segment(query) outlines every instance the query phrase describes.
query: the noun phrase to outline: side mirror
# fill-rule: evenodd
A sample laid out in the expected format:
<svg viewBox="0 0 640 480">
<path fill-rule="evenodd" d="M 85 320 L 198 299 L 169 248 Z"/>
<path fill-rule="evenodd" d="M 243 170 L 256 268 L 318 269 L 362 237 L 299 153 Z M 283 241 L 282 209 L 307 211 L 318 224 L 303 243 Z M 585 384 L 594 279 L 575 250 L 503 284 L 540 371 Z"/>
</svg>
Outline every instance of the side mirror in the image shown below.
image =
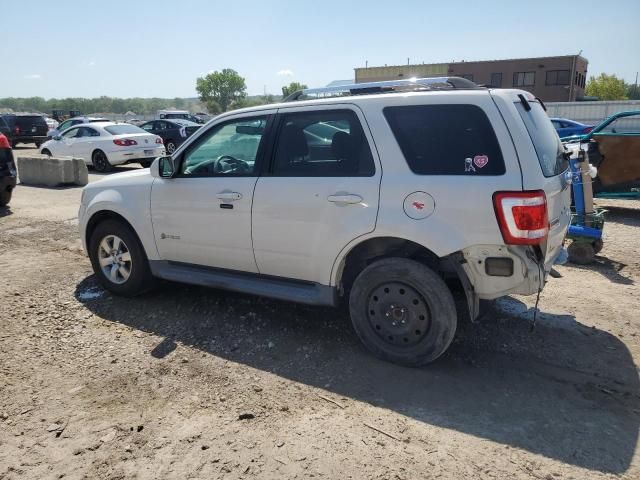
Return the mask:
<svg viewBox="0 0 640 480">
<path fill-rule="evenodd" d="M 52 137 L 54 139 L 52 140 L 59 141 L 62 139 L 61 135 L 56 135 Z"/>
<path fill-rule="evenodd" d="M 174 167 L 173 160 L 171 156 L 166 156 L 162 157 L 159 157 L 154 160 L 150 168 L 150 172 L 153 177 L 158 178 L 171 178 L 174 173 Z"/>
</svg>

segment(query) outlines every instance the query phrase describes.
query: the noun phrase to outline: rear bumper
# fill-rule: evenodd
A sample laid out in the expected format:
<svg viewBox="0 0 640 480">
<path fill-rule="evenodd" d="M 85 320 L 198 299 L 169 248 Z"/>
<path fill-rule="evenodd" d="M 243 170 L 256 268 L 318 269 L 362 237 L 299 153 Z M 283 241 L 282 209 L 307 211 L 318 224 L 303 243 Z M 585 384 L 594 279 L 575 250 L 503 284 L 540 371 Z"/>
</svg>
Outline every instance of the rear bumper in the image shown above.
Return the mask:
<svg viewBox="0 0 640 480">
<path fill-rule="evenodd" d="M 118 151 L 114 151 L 107 153 L 109 161 L 113 165 L 119 165 L 131 162 L 147 161 L 151 161 L 158 157 L 165 155 L 165 147 L 154 147 L 156 146 L 145 149 L 141 149 Z M 149 156 L 145 154 L 145 150 L 152 152 Z"/>
<path fill-rule="evenodd" d="M 40 136 L 18 135 L 20 136 L 14 136 L 10 139 L 16 143 L 34 143 L 36 142 L 43 143 L 49 139 L 46 135 L 42 136 L 41 136 Z"/>
<path fill-rule="evenodd" d="M 543 286 L 548 272 L 538 265 L 533 247 L 523 246 L 489 245 L 477 245 L 464 249 L 462 253 L 466 261 L 463 266 L 476 295 L 481 299 L 493 299 L 510 294 L 531 295 L 536 294 Z M 487 273 L 486 262 L 489 258 L 511 259 L 513 263 L 513 273 L 508 276 L 495 276 Z M 551 266 L 555 257 L 550 262 Z M 560 252 L 561 245 L 557 251 Z"/>
</svg>

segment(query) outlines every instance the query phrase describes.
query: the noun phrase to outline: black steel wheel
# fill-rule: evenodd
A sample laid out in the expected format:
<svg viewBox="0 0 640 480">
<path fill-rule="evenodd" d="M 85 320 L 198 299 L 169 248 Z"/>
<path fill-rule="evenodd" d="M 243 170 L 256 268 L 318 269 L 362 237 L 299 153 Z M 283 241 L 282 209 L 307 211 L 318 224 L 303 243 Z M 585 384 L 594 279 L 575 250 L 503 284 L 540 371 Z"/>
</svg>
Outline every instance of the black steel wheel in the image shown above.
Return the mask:
<svg viewBox="0 0 640 480">
<path fill-rule="evenodd" d="M 109 162 L 107 157 L 105 153 L 100 150 L 96 150 L 92 156 L 92 162 L 94 167 L 96 171 L 104 173 L 108 172 L 112 170 L 112 166 Z"/>
<path fill-rule="evenodd" d="M 402 258 L 386 258 L 373 263 L 363 270 L 356 279 L 350 292 L 349 303 L 350 313 L 354 329 L 365 346 L 379 358 L 408 366 L 420 366 L 433 361 L 445 352 L 453 340 L 457 325 L 457 314 L 453 297 L 449 289 L 440 276 L 423 264 L 416 261 Z"/>
</svg>

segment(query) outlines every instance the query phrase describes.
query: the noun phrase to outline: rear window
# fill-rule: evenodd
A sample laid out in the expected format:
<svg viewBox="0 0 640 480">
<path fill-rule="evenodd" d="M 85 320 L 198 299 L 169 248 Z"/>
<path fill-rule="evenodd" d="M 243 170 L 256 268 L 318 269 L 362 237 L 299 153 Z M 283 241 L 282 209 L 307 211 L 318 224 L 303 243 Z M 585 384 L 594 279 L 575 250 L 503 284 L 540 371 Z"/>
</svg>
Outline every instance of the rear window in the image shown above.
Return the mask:
<svg viewBox="0 0 640 480">
<path fill-rule="evenodd" d="M 554 127 L 540 103 L 531 99 L 528 103 L 531 108 L 528 112 L 521 102 L 516 102 L 516 107 L 525 125 L 533 144 L 543 173 L 545 177 L 549 177 L 558 175 L 565 171 L 568 166 L 568 162 L 564 154 L 564 148 Z"/>
<path fill-rule="evenodd" d="M 15 124 L 21 127 L 38 125 L 41 126 L 46 126 L 46 122 L 42 116 L 30 115 L 19 115 L 15 117 Z"/>
<path fill-rule="evenodd" d="M 481 108 L 474 105 L 419 105 L 414 106 L 386 107 L 383 111 L 396 139 L 411 170 L 418 175 L 469 175 L 476 176 L 501 175 L 505 173 L 504 160 L 496 137 L 488 118 Z"/>
<path fill-rule="evenodd" d="M 146 133 L 146 131 L 136 126 L 128 124 L 117 124 L 119 125 L 105 126 L 105 130 L 113 135 L 131 134 Z"/>
</svg>

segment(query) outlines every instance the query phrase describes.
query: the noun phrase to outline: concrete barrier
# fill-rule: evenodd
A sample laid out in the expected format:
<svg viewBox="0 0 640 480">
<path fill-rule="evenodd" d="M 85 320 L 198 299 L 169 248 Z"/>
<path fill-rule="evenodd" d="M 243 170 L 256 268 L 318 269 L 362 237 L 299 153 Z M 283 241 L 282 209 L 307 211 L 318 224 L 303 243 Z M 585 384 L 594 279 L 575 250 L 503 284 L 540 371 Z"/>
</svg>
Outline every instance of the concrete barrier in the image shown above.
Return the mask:
<svg viewBox="0 0 640 480">
<path fill-rule="evenodd" d="M 73 184 L 83 186 L 88 183 L 88 170 L 86 164 L 82 159 L 67 157 L 51 157 L 44 155 L 31 155 L 27 156 L 19 156 L 16 160 L 19 180 L 21 184 L 30 185 L 40 185 L 52 187 L 57 186 Z"/>
</svg>

